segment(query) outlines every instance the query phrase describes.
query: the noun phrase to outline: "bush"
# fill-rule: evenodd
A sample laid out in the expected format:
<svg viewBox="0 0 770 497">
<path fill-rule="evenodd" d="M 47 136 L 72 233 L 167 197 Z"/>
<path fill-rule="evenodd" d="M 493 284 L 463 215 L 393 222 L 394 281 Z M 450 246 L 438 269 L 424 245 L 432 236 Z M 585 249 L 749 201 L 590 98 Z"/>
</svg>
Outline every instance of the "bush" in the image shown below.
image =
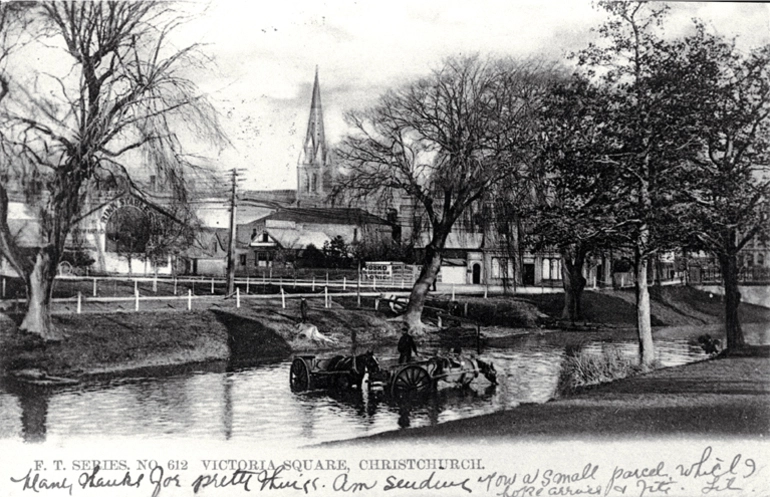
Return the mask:
<svg viewBox="0 0 770 497">
<path fill-rule="evenodd" d="M 637 359 L 625 356 L 619 348 L 615 347 L 604 349 L 599 352 L 585 349 L 581 347 L 575 347 L 567 349 L 560 374 L 557 393 L 562 396 L 573 393 L 583 387 L 612 381 L 637 374 L 642 371 Z"/>
</svg>

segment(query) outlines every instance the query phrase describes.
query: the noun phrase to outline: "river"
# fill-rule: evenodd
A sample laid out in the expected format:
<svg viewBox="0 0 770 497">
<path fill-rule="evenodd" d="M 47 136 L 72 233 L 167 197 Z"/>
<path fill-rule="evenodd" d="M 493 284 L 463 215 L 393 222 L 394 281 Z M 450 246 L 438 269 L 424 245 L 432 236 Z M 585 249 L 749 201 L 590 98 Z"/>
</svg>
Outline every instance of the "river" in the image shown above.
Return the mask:
<svg viewBox="0 0 770 497">
<path fill-rule="evenodd" d="M 505 340 L 504 346 L 489 345 L 482 349 L 480 357 L 496 364 L 500 384 L 492 386 L 483 378 L 477 379 L 469 389 L 442 388 L 417 402 L 399 404 L 387 395 L 354 391 L 343 394 L 323 391 L 292 393 L 289 387 L 289 368 L 291 360 L 234 367 L 225 363 L 214 363 L 118 377 L 95 379 L 74 387 L 44 388 L 10 382 L 0 383 L 0 440 L 22 440 L 30 442 L 53 442 L 84 437 L 219 440 L 257 441 L 264 443 L 279 441 L 284 448 L 369 435 L 385 431 L 432 424 L 513 408 L 522 403 L 545 402 L 557 395 L 559 379 L 568 351 L 579 349 L 592 354 L 610 353 L 634 358 L 638 347 L 633 333 L 544 331 L 519 335 Z M 704 359 L 708 356 L 694 339 L 705 331 L 703 327 L 696 329 L 663 328 L 655 331 L 657 359 L 664 368 Z M 769 325 L 745 325 L 749 343 L 768 343 Z M 390 350 L 376 350 L 377 355 L 385 366 L 395 360 Z M 717 328 L 710 333 L 719 336 Z"/>
</svg>

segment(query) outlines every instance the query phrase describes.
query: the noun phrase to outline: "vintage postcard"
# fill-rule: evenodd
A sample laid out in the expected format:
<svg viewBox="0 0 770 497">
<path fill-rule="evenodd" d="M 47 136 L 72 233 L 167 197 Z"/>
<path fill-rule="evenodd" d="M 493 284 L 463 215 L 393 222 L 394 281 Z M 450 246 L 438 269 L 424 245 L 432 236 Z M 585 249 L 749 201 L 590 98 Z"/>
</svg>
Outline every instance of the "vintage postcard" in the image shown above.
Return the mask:
<svg viewBox="0 0 770 497">
<path fill-rule="evenodd" d="M 685 497 L 770 495 L 770 149 L 770 4 L 746 2 L 524 1 L 267 2 L 0 1 L 0 496 L 159 497 L 268 495 Z"/>
</svg>

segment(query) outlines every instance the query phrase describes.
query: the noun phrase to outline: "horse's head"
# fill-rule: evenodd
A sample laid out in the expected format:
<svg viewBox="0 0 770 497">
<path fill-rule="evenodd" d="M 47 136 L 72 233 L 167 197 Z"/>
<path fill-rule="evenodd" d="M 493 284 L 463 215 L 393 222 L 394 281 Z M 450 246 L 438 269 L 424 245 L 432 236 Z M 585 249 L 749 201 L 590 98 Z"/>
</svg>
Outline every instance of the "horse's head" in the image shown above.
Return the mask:
<svg viewBox="0 0 770 497">
<path fill-rule="evenodd" d="M 493 384 L 497 384 L 497 373 L 494 364 L 490 362 L 488 363 L 484 361 L 477 359 L 479 370 L 485 377 L 489 381 Z"/>
<path fill-rule="evenodd" d="M 370 373 L 375 373 L 380 371 L 379 363 L 375 357 L 372 351 L 369 351 L 359 357 L 366 370 Z"/>
</svg>

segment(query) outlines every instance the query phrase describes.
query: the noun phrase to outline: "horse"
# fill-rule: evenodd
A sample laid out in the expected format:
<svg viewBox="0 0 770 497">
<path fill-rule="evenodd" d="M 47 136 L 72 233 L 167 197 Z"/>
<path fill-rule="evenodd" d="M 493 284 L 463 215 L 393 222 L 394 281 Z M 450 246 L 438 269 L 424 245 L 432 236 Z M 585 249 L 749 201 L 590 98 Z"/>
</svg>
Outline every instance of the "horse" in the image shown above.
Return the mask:
<svg viewBox="0 0 770 497">
<path fill-rule="evenodd" d="M 347 372 L 347 375 L 335 375 L 336 381 L 334 386 L 344 389 L 349 388 L 354 386 L 360 389 L 364 378 L 367 373 L 371 374 L 380 372 L 380 366 L 372 351 L 355 356 L 346 356 L 338 355 L 329 359 L 325 366 L 325 371 L 332 372 Z"/>
<path fill-rule="evenodd" d="M 491 362 L 485 362 L 480 359 L 476 358 L 475 360 L 480 373 L 484 375 L 485 377 L 491 384 L 496 385 L 497 383 L 497 373 L 494 364 Z"/>
</svg>

